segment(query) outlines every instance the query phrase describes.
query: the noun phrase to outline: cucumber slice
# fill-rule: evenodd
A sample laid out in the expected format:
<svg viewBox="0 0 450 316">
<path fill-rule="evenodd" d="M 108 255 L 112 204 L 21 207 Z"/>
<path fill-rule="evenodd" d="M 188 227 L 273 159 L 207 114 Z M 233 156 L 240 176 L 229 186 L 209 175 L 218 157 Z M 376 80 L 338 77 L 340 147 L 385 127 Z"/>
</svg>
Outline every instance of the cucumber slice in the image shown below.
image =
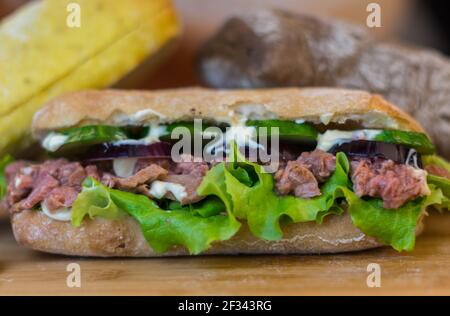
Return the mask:
<svg viewBox="0 0 450 316">
<path fill-rule="evenodd" d="M 416 149 L 419 153 L 426 154 L 431 154 L 435 153 L 436 149 L 434 145 L 426 135 L 422 133 L 405 131 L 391 130 L 383 130 L 370 140 L 380 141 L 388 143 L 399 144 L 412 148 Z"/>
<path fill-rule="evenodd" d="M 122 140 L 128 139 L 128 136 L 122 128 L 113 126 L 95 125 L 65 129 L 56 133 L 50 134 L 43 142 L 45 148 L 49 151 L 49 146 L 44 144 L 51 142 L 51 137 L 57 137 L 61 143 L 59 147 L 54 151 L 56 155 L 66 154 L 81 147 L 86 147 L 91 145 Z"/>
<path fill-rule="evenodd" d="M 280 120 L 265 120 L 261 121 L 251 120 L 246 123 L 247 126 L 253 126 L 257 128 L 262 127 L 267 127 L 267 136 L 270 137 L 271 135 L 271 127 L 279 127 L 279 138 L 282 140 L 301 142 L 313 143 L 317 142 L 318 132 L 314 125 L 308 123 L 304 123 L 298 124 L 292 121 Z"/>
<path fill-rule="evenodd" d="M 64 145 L 70 144 L 79 143 L 85 145 L 115 141 L 127 139 L 128 137 L 124 130 L 120 127 L 110 126 L 97 125 L 95 126 L 84 126 L 77 128 L 71 128 L 61 131 L 61 135 L 62 134 L 68 137 Z"/>
<path fill-rule="evenodd" d="M 203 121 L 202 126 L 202 130 L 200 130 L 195 126 L 194 122 L 176 122 L 168 125 L 167 126 L 166 133 L 160 136 L 160 140 L 167 142 L 173 142 L 174 140 L 175 139 L 171 139 L 171 135 L 174 129 L 179 127 L 183 127 L 188 129 L 190 133 L 190 135 L 194 136 L 194 135 L 199 133 L 201 138 L 202 136 L 203 131 L 209 127 L 215 126 L 221 128 L 223 131 L 223 126 L 219 126 L 205 123 Z"/>
</svg>

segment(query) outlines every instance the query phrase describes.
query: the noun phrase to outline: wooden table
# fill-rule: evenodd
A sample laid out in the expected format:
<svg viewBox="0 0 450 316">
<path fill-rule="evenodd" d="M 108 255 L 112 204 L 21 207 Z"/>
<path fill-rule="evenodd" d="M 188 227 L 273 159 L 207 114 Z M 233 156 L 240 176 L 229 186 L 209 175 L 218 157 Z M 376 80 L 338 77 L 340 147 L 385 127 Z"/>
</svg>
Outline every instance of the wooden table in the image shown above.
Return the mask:
<svg viewBox="0 0 450 316">
<path fill-rule="evenodd" d="M 100 295 L 113 294 L 136 295 L 304 295 L 332 294 L 391 295 L 409 294 L 413 295 L 450 294 L 450 214 L 433 213 L 427 220 L 427 232 L 418 240 L 415 252 L 400 254 L 388 248 L 350 254 L 311 256 L 244 256 L 194 257 L 159 259 L 90 259 L 70 258 L 38 253 L 20 247 L 16 245 L 7 225 L 0 226 L 0 294 L 15 295 L 19 294 L 62 295 Z M 81 288 L 69 288 L 66 284 L 66 279 L 69 274 L 65 269 L 69 263 L 78 263 L 81 268 Z M 381 288 L 369 288 L 365 282 L 368 276 L 367 267 L 369 263 L 378 263 L 381 268 Z"/>
</svg>

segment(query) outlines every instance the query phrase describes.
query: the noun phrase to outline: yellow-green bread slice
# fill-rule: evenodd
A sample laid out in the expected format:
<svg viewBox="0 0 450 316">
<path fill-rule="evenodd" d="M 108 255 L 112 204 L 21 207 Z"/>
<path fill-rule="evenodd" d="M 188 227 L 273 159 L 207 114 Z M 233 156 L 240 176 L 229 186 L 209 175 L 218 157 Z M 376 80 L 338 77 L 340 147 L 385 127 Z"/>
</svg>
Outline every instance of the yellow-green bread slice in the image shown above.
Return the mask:
<svg viewBox="0 0 450 316">
<path fill-rule="evenodd" d="M 145 60 L 166 48 L 180 32 L 180 26 L 170 0 L 79 0 L 75 2 L 81 6 L 81 28 L 71 28 L 67 26 L 67 5 L 74 1 L 64 0 L 45 0 L 32 2 L 0 23 L 0 155 L 7 152 L 16 151 L 28 143 L 32 116 L 46 101 L 62 93 L 84 89 L 107 87 L 117 82 Z"/>
</svg>

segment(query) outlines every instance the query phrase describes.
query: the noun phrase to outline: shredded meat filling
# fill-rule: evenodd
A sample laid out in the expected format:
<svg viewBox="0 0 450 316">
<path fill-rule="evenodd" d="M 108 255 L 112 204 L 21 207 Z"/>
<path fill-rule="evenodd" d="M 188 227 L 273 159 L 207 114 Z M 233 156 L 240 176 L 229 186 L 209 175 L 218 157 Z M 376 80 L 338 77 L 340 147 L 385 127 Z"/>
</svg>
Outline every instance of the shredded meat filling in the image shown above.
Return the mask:
<svg viewBox="0 0 450 316">
<path fill-rule="evenodd" d="M 413 167 L 401 164 L 397 164 L 391 160 L 379 160 L 359 159 L 351 162 L 351 176 L 353 183 L 354 192 L 360 197 L 364 196 L 377 197 L 383 199 L 383 207 L 390 209 L 399 208 L 407 202 L 415 199 L 420 196 L 428 195 L 430 193 L 426 180 L 426 173 L 424 170 L 414 169 Z"/>
<path fill-rule="evenodd" d="M 34 164 L 23 162 L 17 162 L 10 165 L 6 168 L 5 172 L 8 183 L 7 203 L 11 208 L 13 212 L 34 208 L 38 203 L 44 202 L 49 211 L 55 211 L 61 208 L 71 206 L 81 190 L 82 182 L 88 175 L 99 178 L 97 170 L 95 166 L 91 166 L 83 167 L 79 162 L 70 162 L 64 159 L 46 161 L 41 164 Z"/>
<path fill-rule="evenodd" d="M 297 197 L 310 198 L 321 194 L 319 188 L 318 183 L 314 175 L 306 166 L 302 164 L 297 161 L 289 161 L 285 169 L 280 170 L 276 173 L 274 178 L 276 182 L 276 188 L 279 194 L 285 195 L 293 192 Z"/>
<path fill-rule="evenodd" d="M 305 198 L 309 198 L 320 195 L 319 183 L 325 182 L 328 177 L 334 172 L 336 164 L 336 159 L 333 155 L 320 150 L 315 150 L 311 152 L 304 152 L 295 160 L 287 162 L 286 166 L 282 166 L 275 174 L 275 186 L 279 194 L 284 195 L 294 193 L 295 196 Z"/>
<path fill-rule="evenodd" d="M 13 212 L 34 208 L 40 203 L 45 203 L 46 208 L 51 212 L 64 208 L 71 207 L 82 188 L 82 182 L 88 175 L 110 187 L 128 191 L 148 194 L 148 187 L 153 181 L 158 180 L 180 184 L 185 187 L 187 195 L 181 200 L 182 204 L 188 204 L 196 202 L 202 199 L 196 192 L 199 185 L 209 169 L 208 163 L 192 163 L 187 157 L 185 162 L 175 163 L 165 160 L 140 159 L 136 165 L 134 174 L 126 178 L 117 177 L 101 164 L 84 166 L 77 162 L 70 162 L 64 159 L 50 160 L 40 164 L 33 164 L 21 161 L 12 164 L 7 167 L 5 172 L 8 183 L 8 190 L 6 202 Z M 164 198 L 175 199 L 169 192 Z"/>
<path fill-rule="evenodd" d="M 197 194 L 197 189 L 200 185 L 209 168 L 208 164 L 205 162 L 194 162 L 191 156 L 183 156 L 181 162 L 175 163 L 170 167 L 170 172 L 160 178 L 161 181 L 178 184 L 182 185 L 185 189 L 187 195 L 180 201 L 182 205 L 191 204 L 201 200 L 204 198 Z M 149 192 L 150 188 L 149 185 L 139 186 L 138 191 L 152 198 L 153 198 Z M 174 196 L 171 192 L 167 192 L 164 196 L 164 198 L 175 200 Z"/>
<path fill-rule="evenodd" d="M 17 212 L 26 209 L 30 209 L 43 202 L 50 212 L 63 208 L 71 207 L 82 188 L 82 182 L 88 175 L 110 187 L 151 196 L 150 191 L 151 183 L 156 180 L 178 184 L 185 188 L 186 194 L 180 202 L 184 204 L 191 204 L 201 200 L 196 191 L 210 167 L 206 162 L 196 162 L 189 156 L 185 156 L 180 163 L 161 159 L 139 159 L 132 176 L 125 178 L 115 176 L 108 167 L 102 164 L 84 166 L 77 162 L 70 162 L 64 159 L 50 160 L 40 164 L 33 164 L 21 161 L 11 164 L 6 168 L 5 173 L 8 184 L 8 191 L 6 201 L 12 211 Z M 429 190 L 426 180 L 426 172 L 406 165 L 397 164 L 390 160 L 359 159 L 351 161 L 351 176 L 356 194 L 361 197 L 368 196 L 382 198 L 385 208 L 394 209 L 420 196 L 429 195 Z M 321 195 L 319 184 L 325 182 L 332 174 L 336 167 L 336 158 L 331 154 L 318 150 L 303 153 L 295 160 L 285 161 L 274 176 L 276 191 L 281 195 L 293 194 L 298 197 L 310 198 Z M 426 167 L 430 173 L 450 178 L 447 170 L 434 166 Z M 171 192 L 167 192 L 163 198 L 176 199 Z"/>
<path fill-rule="evenodd" d="M 143 184 L 154 181 L 168 174 L 168 171 L 156 164 L 152 164 L 140 170 L 130 177 L 124 178 L 117 177 L 112 175 L 108 173 L 105 173 L 102 178 L 102 182 L 106 184 L 111 187 L 126 190 L 132 190 L 138 187 Z"/>
</svg>

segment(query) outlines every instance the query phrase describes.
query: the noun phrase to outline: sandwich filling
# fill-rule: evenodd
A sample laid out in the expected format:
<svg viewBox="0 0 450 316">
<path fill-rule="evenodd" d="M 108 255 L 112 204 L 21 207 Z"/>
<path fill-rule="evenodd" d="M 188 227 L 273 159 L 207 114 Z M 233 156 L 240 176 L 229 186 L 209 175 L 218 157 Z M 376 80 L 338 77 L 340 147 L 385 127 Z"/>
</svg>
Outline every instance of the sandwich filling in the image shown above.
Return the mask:
<svg viewBox="0 0 450 316">
<path fill-rule="evenodd" d="M 338 216 L 348 211 L 354 223 L 361 231 L 400 251 L 413 249 L 417 224 L 428 204 L 447 209 L 450 205 L 450 165 L 434 154 L 434 147 L 426 135 L 412 132 L 389 130 L 350 130 L 328 129 L 321 124 L 315 125 L 300 119 L 295 121 L 268 120 L 248 121 L 243 125 L 230 127 L 223 123 L 208 123 L 206 127 L 212 127 L 225 132 L 208 144 L 203 141 L 200 146 L 205 152 L 214 153 L 223 159 L 210 160 L 183 152 L 179 159 L 172 159 L 171 150 L 177 145 L 172 138 L 175 127 L 184 127 L 194 135 L 200 135 L 210 139 L 211 133 L 208 129 L 196 129 L 191 122 L 179 122 L 163 125 L 118 127 L 112 126 L 83 126 L 49 133 L 41 144 L 53 158 L 38 164 L 24 161 L 9 162 L 4 169 L 5 200 L 12 213 L 27 210 L 41 211 L 56 221 L 71 221 L 73 225 L 80 226 L 83 221 L 101 217 L 113 220 L 130 215 L 138 221 L 150 246 L 157 252 L 164 252 L 175 246 L 184 246 L 192 253 L 199 253 L 207 249 L 212 243 L 232 238 L 245 220 L 254 236 L 267 240 L 282 239 L 282 226 L 288 223 L 316 221 L 319 226 L 327 215 Z M 251 161 L 248 154 L 252 150 L 267 150 L 271 143 L 261 142 L 262 128 L 273 128 L 279 140 L 279 159 L 276 170 L 271 173 L 267 172 L 268 161 Z"/>
</svg>

